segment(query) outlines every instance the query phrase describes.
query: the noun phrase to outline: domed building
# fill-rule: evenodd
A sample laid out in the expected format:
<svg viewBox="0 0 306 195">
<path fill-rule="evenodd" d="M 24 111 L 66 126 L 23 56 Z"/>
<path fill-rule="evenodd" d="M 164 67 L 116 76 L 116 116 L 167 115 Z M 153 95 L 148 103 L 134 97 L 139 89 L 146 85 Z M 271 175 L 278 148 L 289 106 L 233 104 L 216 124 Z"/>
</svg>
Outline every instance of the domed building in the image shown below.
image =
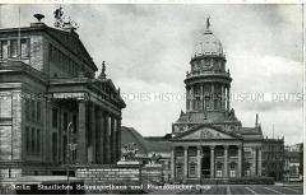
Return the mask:
<svg viewBox="0 0 306 195">
<path fill-rule="evenodd" d="M 172 125 L 172 145 L 171 164 L 172 178 L 174 182 L 202 182 L 205 180 L 234 179 L 245 177 L 262 177 L 265 172 L 263 165 L 263 157 L 264 139 L 261 127 L 258 121 L 258 115 L 256 115 L 255 127 L 243 127 L 241 121 L 235 116 L 235 111 L 231 106 L 230 98 L 232 78 L 229 70 L 226 69 L 226 59 L 221 42 L 214 34 L 210 28 L 209 17 L 206 22 L 206 27 L 195 45 L 190 64 L 190 71 L 188 71 L 184 81 L 186 89 L 186 112 L 181 111 L 179 118 Z M 283 145 L 283 140 L 279 140 L 280 146 Z"/>
</svg>

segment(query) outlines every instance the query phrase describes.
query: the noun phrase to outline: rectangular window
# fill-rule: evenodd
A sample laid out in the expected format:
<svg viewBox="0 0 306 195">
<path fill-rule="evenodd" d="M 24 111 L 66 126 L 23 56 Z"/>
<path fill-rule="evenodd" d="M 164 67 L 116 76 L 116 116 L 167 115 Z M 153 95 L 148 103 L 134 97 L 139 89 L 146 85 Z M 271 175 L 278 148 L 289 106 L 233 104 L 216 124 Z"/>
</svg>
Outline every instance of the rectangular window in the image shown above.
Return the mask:
<svg viewBox="0 0 306 195">
<path fill-rule="evenodd" d="M 10 43 L 10 57 L 14 58 L 17 57 L 18 57 L 18 52 L 19 54 L 18 49 L 18 40 L 11 40 Z"/>
<path fill-rule="evenodd" d="M 112 119 L 111 121 L 111 117 L 108 117 L 108 135 L 110 136 L 112 132 L 111 131 L 112 124 L 111 123 Z"/>
<path fill-rule="evenodd" d="M 37 111 L 36 109 L 37 115 L 37 122 L 41 122 L 41 103 L 39 100 L 37 103 Z"/>
<path fill-rule="evenodd" d="M 0 47 L 1 51 L 1 59 L 7 59 L 8 57 L 8 41 L 2 41 L 0 42 L 1 44 L 1 49 Z"/>
<path fill-rule="evenodd" d="M 36 149 L 37 149 L 36 153 L 39 154 L 40 154 L 41 143 L 40 139 L 41 141 L 41 136 L 40 129 L 37 129 L 36 145 L 37 145 Z"/>
<path fill-rule="evenodd" d="M 65 132 L 68 126 L 68 113 L 66 112 L 64 112 L 63 121 L 64 130 Z"/>
<path fill-rule="evenodd" d="M 26 141 L 26 151 L 28 155 L 30 152 L 30 137 L 31 139 L 30 131 L 29 127 L 26 127 L 26 133 L 25 131 Z"/>
<path fill-rule="evenodd" d="M 57 108 L 53 108 L 52 111 L 52 126 L 53 128 L 57 128 L 58 126 L 58 112 Z"/>
<path fill-rule="evenodd" d="M 12 113 L 11 111 L 12 107 L 11 109 L 12 99 L 11 94 L 7 93 L 2 93 L 4 94 L 0 94 L 0 118 L 8 118 L 12 117 Z"/>
<path fill-rule="evenodd" d="M 197 167 L 196 163 L 191 163 L 189 166 L 189 177 L 196 177 L 196 167 Z"/>
<path fill-rule="evenodd" d="M 35 140 L 36 135 L 35 130 L 33 127 L 31 130 L 31 141 L 30 152 L 33 154 L 35 151 L 35 144 L 36 138 Z"/>
<path fill-rule="evenodd" d="M 36 118 L 35 117 L 36 112 L 35 114 L 36 107 L 35 106 L 35 102 L 32 98 L 31 103 L 31 109 L 30 107 L 31 111 L 31 120 L 34 121 L 35 121 Z"/>
<path fill-rule="evenodd" d="M 52 136 L 52 157 L 53 161 L 56 161 L 57 157 L 57 133 L 53 133 Z"/>
<path fill-rule="evenodd" d="M 236 171 L 234 170 L 230 170 L 230 177 L 236 177 Z"/>
<path fill-rule="evenodd" d="M 117 131 L 117 120 L 115 118 L 113 122 L 114 122 L 114 131 Z"/>
<path fill-rule="evenodd" d="M 216 173 L 217 177 L 222 177 L 222 171 L 221 170 L 217 170 L 217 175 Z"/>
<path fill-rule="evenodd" d="M 29 41 L 30 43 L 29 39 L 21 39 L 20 43 L 21 47 L 21 57 L 25 57 L 23 58 L 29 57 Z"/>
<path fill-rule="evenodd" d="M 30 109 L 30 104 L 29 99 L 25 99 L 24 103 L 25 101 L 25 117 L 28 122 L 30 119 L 29 111 Z"/>
<path fill-rule="evenodd" d="M 73 115 L 73 126 L 74 130 L 73 130 L 75 134 L 78 130 L 77 127 L 77 115 Z"/>
</svg>

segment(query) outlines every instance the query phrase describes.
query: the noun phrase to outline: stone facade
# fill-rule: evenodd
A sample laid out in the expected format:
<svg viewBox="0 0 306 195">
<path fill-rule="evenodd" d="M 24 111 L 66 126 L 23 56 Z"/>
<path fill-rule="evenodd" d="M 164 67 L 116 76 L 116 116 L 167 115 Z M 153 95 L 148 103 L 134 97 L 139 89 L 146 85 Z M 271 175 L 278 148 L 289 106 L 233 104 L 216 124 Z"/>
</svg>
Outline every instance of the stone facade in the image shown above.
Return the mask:
<svg viewBox="0 0 306 195">
<path fill-rule="evenodd" d="M 51 28 L 43 23 L 32 23 L 30 27 L 25 27 L 18 29 L 0 29 L 0 36 L 0 161 L 1 177 L 12 177 L 16 175 L 37 174 L 64 174 L 65 165 L 71 163 L 80 165 L 95 164 L 115 164 L 120 158 L 120 142 L 121 110 L 126 106 L 120 95 L 120 89 L 116 88 L 112 81 L 106 77 L 104 63 L 103 70 L 97 79 L 95 75 L 97 68 L 75 31 Z"/>
<path fill-rule="evenodd" d="M 299 143 L 299 144 L 285 146 L 284 153 L 284 181 L 289 182 L 302 182 L 303 180 L 303 143 Z"/>
<path fill-rule="evenodd" d="M 221 42 L 213 33 L 209 27 L 211 23 L 207 22 L 206 28 L 202 33 L 196 45 L 190 62 L 191 70 L 187 72 L 185 81 L 186 89 L 186 112 L 181 111 L 179 118 L 172 125 L 172 136 L 171 169 L 173 182 L 195 182 L 199 183 L 203 181 L 219 179 L 223 180 L 245 178 L 255 178 L 262 177 L 263 169 L 263 160 L 262 151 L 264 144 L 264 140 L 261 127 L 259 123 L 258 115 L 256 115 L 255 127 L 243 127 L 241 121 L 236 117 L 235 112 L 231 105 L 230 99 L 231 95 L 231 86 L 232 78 L 229 70 L 226 70 L 226 59 Z"/>
</svg>

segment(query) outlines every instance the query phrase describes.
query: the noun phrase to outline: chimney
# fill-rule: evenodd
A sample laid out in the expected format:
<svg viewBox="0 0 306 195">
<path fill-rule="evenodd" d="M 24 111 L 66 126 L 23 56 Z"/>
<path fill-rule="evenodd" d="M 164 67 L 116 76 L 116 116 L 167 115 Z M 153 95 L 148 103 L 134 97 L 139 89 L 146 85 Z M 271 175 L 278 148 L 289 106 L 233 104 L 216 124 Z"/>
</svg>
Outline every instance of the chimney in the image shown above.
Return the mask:
<svg viewBox="0 0 306 195">
<path fill-rule="evenodd" d="M 259 118 L 258 113 L 256 113 L 255 126 L 256 127 L 260 126 L 259 125 Z"/>
</svg>

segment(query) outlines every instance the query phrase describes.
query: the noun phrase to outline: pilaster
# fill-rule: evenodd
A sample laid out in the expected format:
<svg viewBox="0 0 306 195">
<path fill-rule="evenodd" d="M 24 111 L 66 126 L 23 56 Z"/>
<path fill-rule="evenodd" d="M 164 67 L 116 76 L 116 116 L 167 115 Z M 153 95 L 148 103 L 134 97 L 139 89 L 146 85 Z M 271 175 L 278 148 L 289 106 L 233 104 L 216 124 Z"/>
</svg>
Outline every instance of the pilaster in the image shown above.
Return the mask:
<svg viewBox="0 0 306 195">
<path fill-rule="evenodd" d="M 203 85 L 201 85 L 200 88 L 200 106 L 201 106 L 200 110 L 204 110 L 204 92 Z"/>
<path fill-rule="evenodd" d="M 214 88 L 214 84 L 212 82 L 211 87 L 211 97 L 210 101 L 211 107 L 210 105 L 211 109 L 211 110 L 215 110 L 214 104 L 215 92 Z"/>
<path fill-rule="evenodd" d="M 193 111 L 194 109 L 194 86 L 191 86 L 190 93 L 191 91 L 190 96 L 190 110 Z"/>
<path fill-rule="evenodd" d="M 175 163 L 176 165 L 175 158 L 175 147 L 172 147 L 171 154 L 171 176 L 173 183 L 175 180 L 175 176 L 176 178 L 175 173 Z"/>
<path fill-rule="evenodd" d="M 262 151 L 260 146 L 258 149 L 258 169 L 257 176 L 262 176 Z"/>
<path fill-rule="evenodd" d="M 214 149 L 215 151 L 215 146 L 210 146 L 210 177 L 213 178 L 215 177 L 215 168 L 214 170 L 215 164 L 215 159 L 214 155 L 215 153 Z"/>
<path fill-rule="evenodd" d="M 224 145 L 224 176 L 225 178 L 228 177 L 228 146 L 226 145 Z"/>
<path fill-rule="evenodd" d="M 227 109 L 230 110 L 230 87 L 226 88 L 228 89 L 227 92 L 228 90 L 227 97 Z"/>
<path fill-rule="evenodd" d="M 240 145 L 238 145 L 238 165 L 237 176 L 240 177 L 243 175 L 241 174 L 242 172 L 242 146 Z"/>
<path fill-rule="evenodd" d="M 257 163 L 257 159 L 256 161 L 257 155 L 257 151 L 256 147 L 253 147 L 252 150 L 252 163 L 251 172 L 251 176 L 256 176 L 257 174 L 256 175 L 257 170 L 256 172 Z"/>
</svg>

